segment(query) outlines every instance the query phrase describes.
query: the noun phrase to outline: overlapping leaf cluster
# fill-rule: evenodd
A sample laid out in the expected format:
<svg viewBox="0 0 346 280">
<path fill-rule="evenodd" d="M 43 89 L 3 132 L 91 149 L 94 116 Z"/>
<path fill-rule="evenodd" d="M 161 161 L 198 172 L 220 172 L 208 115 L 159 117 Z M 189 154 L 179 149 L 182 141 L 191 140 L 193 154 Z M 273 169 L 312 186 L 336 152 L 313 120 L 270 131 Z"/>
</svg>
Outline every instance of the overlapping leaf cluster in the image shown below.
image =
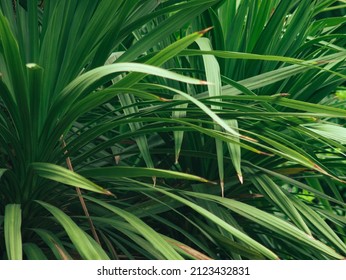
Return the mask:
<svg viewBox="0 0 346 280">
<path fill-rule="evenodd" d="M 176 1 L 129 0 L 41 1 L 5 1 L 0 4 L 0 259 L 322 259 L 342 259 L 346 256 L 345 207 L 345 163 L 346 143 L 344 86 L 346 78 L 345 7 L 343 1 L 327 0 L 306 1 L 204 0 Z"/>
</svg>

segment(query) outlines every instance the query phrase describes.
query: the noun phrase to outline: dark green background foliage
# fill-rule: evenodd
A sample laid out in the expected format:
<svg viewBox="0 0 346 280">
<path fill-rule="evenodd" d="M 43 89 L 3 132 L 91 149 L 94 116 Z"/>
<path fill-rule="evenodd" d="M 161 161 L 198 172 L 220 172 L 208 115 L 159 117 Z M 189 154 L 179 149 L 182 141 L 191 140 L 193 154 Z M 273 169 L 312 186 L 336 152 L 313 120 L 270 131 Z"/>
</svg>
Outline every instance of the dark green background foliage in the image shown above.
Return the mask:
<svg viewBox="0 0 346 280">
<path fill-rule="evenodd" d="M 125 0 L 85 0 L 81 1 L 57 0 L 2 0 L 0 7 L 0 259 L 344 259 L 346 254 L 345 233 L 346 130 L 345 126 L 346 35 L 345 2 L 332 0 L 299 1 L 273 0 L 191 0 L 187 1 Z"/>
</svg>

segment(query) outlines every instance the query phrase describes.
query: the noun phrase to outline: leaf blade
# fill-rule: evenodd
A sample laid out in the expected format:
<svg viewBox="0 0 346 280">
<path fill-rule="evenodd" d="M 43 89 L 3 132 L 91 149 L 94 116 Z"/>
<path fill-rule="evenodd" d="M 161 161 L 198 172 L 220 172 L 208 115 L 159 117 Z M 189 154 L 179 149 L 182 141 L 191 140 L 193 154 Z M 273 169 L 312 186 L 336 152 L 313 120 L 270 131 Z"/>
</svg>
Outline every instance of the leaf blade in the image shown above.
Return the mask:
<svg viewBox="0 0 346 280">
<path fill-rule="evenodd" d="M 21 205 L 19 204 L 7 204 L 5 208 L 4 221 L 4 230 L 6 249 L 7 255 L 10 260 L 23 260 L 22 246 L 21 225 L 22 224 Z"/>
<path fill-rule="evenodd" d="M 38 203 L 52 214 L 63 227 L 77 250 L 83 259 L 90 260 L 108 260 L 109 258 L 105 252 L 98 243 L 94 240 L 77 225 L 71 218 L 56 207 L 50 204 L 40 201 L 36 201 Z"/>
</svg>

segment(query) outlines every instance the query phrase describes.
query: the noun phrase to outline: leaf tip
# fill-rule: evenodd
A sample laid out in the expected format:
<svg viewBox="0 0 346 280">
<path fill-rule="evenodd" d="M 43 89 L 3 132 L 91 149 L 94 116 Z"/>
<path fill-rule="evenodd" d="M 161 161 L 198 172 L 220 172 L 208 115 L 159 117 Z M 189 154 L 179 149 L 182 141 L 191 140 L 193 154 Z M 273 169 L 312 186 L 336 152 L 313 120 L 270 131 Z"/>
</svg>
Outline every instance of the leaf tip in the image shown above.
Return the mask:
<svg viewBox="0 0 346 280">
<path fill-rule="evenodd" d="M 288 93 L 277 93 L 279 94 L 274 94 L 270 96 L 272 97 L 286 97 L 291 95 Z"/>
<path fill-rule="evenodd" d="M 178 165 L 179 163 L 180 151 L 177 151 L 175 157 L 175 163 L 173 164 Z"/>
<path fill-rule="evenodd" d="M 162 97 L 159 97 L 159 100 L 165 102 L 171 102 L 172 100 L 171 99 L 167 99 Z"/>
<path fill-rule="evenodd" d="M 103 191 L 105 195 L 112 196 L 116 198 L 116 195 L 115 195 L 111 192 L 107 190 L 103 189 L 105 190 Z"/>
<path fill-rule="evenodd" d="M 270 156 L 270 157 L 274 156 L 274 154 L 270 154 L 262 151 L 257 150 L 257 153 L 263 155 Z"/>
<path fill-rule="evenodd" d="M 242 174 L 238 173 L 237 175 L 239 180 L 242 185 L 243 183 L 243 178 Z"/>
<path fill-rule="evenodd" d="M 212 85 L 212 83 L 202 80 L 200 80 L 199 83 L 201 85 Z"/>
<path fill-rule="evenodd" d="M 209 181 L 208 179 L 207 183 L 214 185 L 218 185 L 218 183 L 213 181 Z"/>
<path fill-rule="evenodd" d="M 199 34 L 203 35 L 215 27 L 212 26 L 210 27 L 209 27 L 203 30 L 199 31 Z"/>
<path fill-rule="evenodd" d="M 242 135 L 238 136 L 242 139 L 252 142 L 258 143 L 256 142 L 259 142 L 255 139 L 247 136 Z"/>
<path fill-rule="evenodd" d="M 221 190 L 221 195 L 223 199 L 224 197 L 224 182 L 222 179 L 220 182 Z"/>
<path fill-rule="evenodd" d="M 35 63 L 27 63 L 26 66 L 30 69 L 38 67 L 39 66 Z"/>
<path fill-rule="evenodd" d="M 118 165 L 120 162 L 121 157 L 119 155 L 115 155 L 117 156 L 114 156 L 115 163 Z"/>
</svg>

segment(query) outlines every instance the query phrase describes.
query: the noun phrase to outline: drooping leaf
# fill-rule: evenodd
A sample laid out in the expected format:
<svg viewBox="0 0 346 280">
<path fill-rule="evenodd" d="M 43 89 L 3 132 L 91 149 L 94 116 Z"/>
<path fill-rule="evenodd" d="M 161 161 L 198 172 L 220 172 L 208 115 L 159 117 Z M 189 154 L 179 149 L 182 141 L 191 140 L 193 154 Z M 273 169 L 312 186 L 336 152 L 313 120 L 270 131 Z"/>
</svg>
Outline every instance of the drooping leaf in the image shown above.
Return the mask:
<svg viewBox="0 0 346 280">
<path fill-rule="evenodd" d="M 327 138 L 332 139 L 341 143 L 342 144 L 346 144 L 346 128 L 337 125 L 325 123 L 311 123 L 313 124 L 309 124 L 303 125 L 303 126 L 308 129 Z"/>
<path fill-rule="evenodd" d="M 71 186 L 77 187 L 83 189 L 89 190 L 94 192 L 101 193 L 108 195 L 112 195 L 110 192 L 97 185 L 89 180 L 78 174 L 63 167 L 48 163 L 33 163 L 32 165 L 35 171 L 41 176 L 48 179 L 65 184 Z"/>
<path fill-rule="evenodd" d="M 237 238 L 241 240 L 247 244 L 252 248 L 265 256 L 270 259 L 278 259 L 277 255 L 270 250 L 251 238 L 247 235 L 235 228 L 207 210 L 192 202 L 180 196 L 159 188 L 156 188 L 156 192 L 157 191 L 182 203 L 195 211 L 206 218 L 212 221 L 217 225 L 221 227 Z M 148 188 L 152 186 L 147 185 Z"/>
<path fill-rule="evenodd" d="M 277 217 L 263 211 L 252 206 L 238 201 L 226 198 L 221 198 L 216 196 L 212 196 L 207 194 L 189 193 L 190 196 L 197 197 L 217 201 L 221 204 L 242 216 L 243 216 L 270 229 L 274 230 L 285 238 L 289 238 L 291 240 L 298 240 L 304 244 L 308 244 L 313 248 L 324 253 L 333 258 L 338 259 L 343 259 L 344 257 L 336 252 L 333 248 L 329 247 L 320 241 L 317 240 L 295 227 L 291 224 Z"/>
<path fill-rule="evenodd" d="M 112 205 L 99 200 L 94 198 L 88 197 L 88 200 L 92 201 L 107 209 L 115 214 L 120 216 L 137 229 L 141 235 L 142 235 L 160 252 L 168 259 L 172 260 L 175 259 L 183 259 L 172 247 L 169 243 L 168 243 L 153 229 L 147 225 L 141 220 L 132 214 Z"/>
<path fill-rule="evenodd" d="M 105 260 L 110 259 L 105 252 L 98 243 L 94 240 L 84 231 L 67 215 L 62 211 L 56 207 L 50 204 L 40 201 L 36 201 L 51 213 L 57 220 L 65 230 L 67 234 L 71 240 L 76 249 L 83 259 L 88 260 Z"/>
<path fill-rule="evenodd" d="M 33 230 L 43 241 L 53 253 L 56 259 L 61 260 L 72 260 L 72 258 L 63 245 L 61 241 L 54 233 L 48 230 L 37 228 L 33 229 Z"/>
<path fill-rule="evenodd" d="M 100 178 L 115 179 L 121 177 L 129 177 L 127 178 L 136 177 L 154 177 L 171 178 L 189 180 L 204 182 L 209 182 L 208 180 L 194 175 L 185 173 L 168 170 L 157 169 L 151 168 L 131 167 L 125 166 L 117 166 L 113 167 L 105 167 L 101 168 L 87 169 L 80 171 L 80 174 L 89 177 Z"/>
</svg>

